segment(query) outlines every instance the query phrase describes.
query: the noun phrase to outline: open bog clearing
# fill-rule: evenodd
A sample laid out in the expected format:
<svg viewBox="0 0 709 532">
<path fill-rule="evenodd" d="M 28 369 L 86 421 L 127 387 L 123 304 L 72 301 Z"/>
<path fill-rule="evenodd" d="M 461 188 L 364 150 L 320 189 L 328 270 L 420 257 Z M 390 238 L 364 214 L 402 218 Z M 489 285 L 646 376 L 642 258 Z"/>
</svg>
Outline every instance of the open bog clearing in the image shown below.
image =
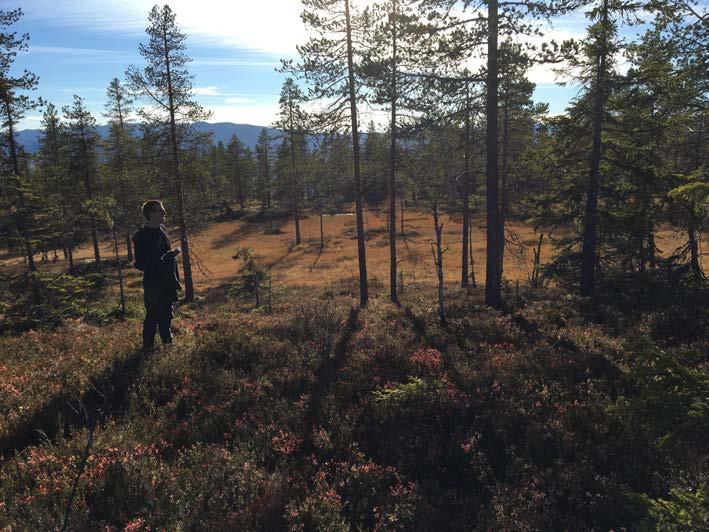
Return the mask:
<svg viewBox="0 0 709 532">
<path fill-rule="evenodd" d="M 320 222 L 317 214 L 301 218 L 302 243 L 294 247 L 294 225 L 292 219 L 234 220 L 212 223 L 191 238 L 193 256 L 196 288 L 210 288 L 232 279 L 241 265 L 232 259 L 239 246 L 253 249 L 257 261 L 269 269 L 277 283 L 323 286 L 343 278 L 357 278 L 358 272 L 354 213 L 344 213 L 323 216 L 325 247 L 320 249 Z M 404 214 L 405 238 L 400 233 L 400 219 L 397 223 L 397 247 L 399 270 L 403 272 L 405 285 L 433 282 L 435 274 L 431 245 L 435 238 L 431 216 L 423 211 L 406 210 Z M 527 280 L 533 267 L 534 250 L 542 232 L 544 237 L 541 249 L 541 264 L 551 261 L 555 252 L 549 238 L 563 235 L 562 229 L 541 229 L 537 232 L 531 225 L 517 221 L 510 221 L 507 230 L 508 246 L 505 256 L 504 277 L 509 280 Z M 368 276 L 387 281 L 389 268 L 389 245 L 386 210 L 367 210 L 365 214 L 366 245 Z M 461 274 L 461 217 L 441 217 L 443 224 L 444 265 L 447 282 L 459 282 Z M 479 283 L 485 280 L 485 215 L 473 216 L 472 239 L 475 279 Z M 676 229 L 665 227 L 657 232 L 656 243 L 664 257 L 685 242 L 686 235 Z M 85 244 L 75 252 L 76 262 L 93 261 L 92 248 Z M 41 264 L 39 254 L 36 258 L 41 271 L 59 271 L 65 268 L 64 261 Z M 21 271 L 23 267 L 19 257 L 3 258 L 2 263 L 5 268 Z M 109 260 L 116 257 L 111 242 L 105 240 L 101 247 L 101 256 Z M 179 245 L 179 234 L 173 227 L 169 232 L 174 245 Z M 125 256 L 125 250 L 119 242 L 121 256 Z M 705 268 L 707 258 L 702 256 Z"/>
</svg>

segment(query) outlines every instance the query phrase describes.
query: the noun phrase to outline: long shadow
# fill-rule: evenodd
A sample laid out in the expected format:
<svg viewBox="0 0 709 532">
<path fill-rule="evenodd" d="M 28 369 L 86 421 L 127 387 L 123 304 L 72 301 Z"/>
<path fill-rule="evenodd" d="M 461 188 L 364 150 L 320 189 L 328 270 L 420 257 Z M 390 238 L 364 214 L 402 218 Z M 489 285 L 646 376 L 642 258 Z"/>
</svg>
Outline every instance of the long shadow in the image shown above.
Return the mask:
<svg viewBox="0 0 709 532">
<path fill-rule="evenodd" d="M 293 250 L 289 248 L 284 254 L 274 260 L 270 262 L 265 264 L 268 269 L 270 270 L 282 262 L 291 255 L 292 251 Z"/>
<path fill-rule="evenodd" d="M 351 338 L 357 327 L 360 309 L 356 306 L 350 309 L 347 322 L 339 338 L 334 347 L 332 354 L 328 353 L 323 359 L 315 372 L 315 384 L 311 394 L 311 399 L 304 417 L 305 423 L 305 430 L 303 450 L 311 453 L 314 449 L 312 438 L 314 430 L 320 423 L 323 403 L 334 382 L 337 372 L 342 366 L 345 360 L 348 346 Z"/>
<path fill-rule="evenodd" d="M 319 247 L 319 249 L 316 257 L 311 267 L 314 267 L 320 259 L 323 253 L 324 249 L 324 247 Z"/>
<path fill-rule="evenodd" d="M 240 239 L 262 232 L 266 229 L 270 229 L 274 228 L 280 231 L 287 224 L 287 220 L 275 219 L 271 220 L 250 220 L 240 221 L 241 225 L 237 226 L 234 230 L 212 242 L 211 248 L 214 249 L 233 244 Z M 270 236 L 267 231 L 263 236 Z M 269 223 L 273 226 L 264 225 Z"/>
<path fill-rule="evenodd" d="M 72 429 L 87 427 L 92 423 L 102 423 L 111 417 L 121 416 L 127 414 L 128 398 L 128 391 L 136 379 L 145 360 L 142 350 L 136 350 L 124 359 L 118 360 L 102 374 L 92 381 L 91 387 L 78 398 L 65 396 L 54 398 L 41 410 L 35 414 L 11 434 L 0 438 L 0 464 L 25 449 L 46 440 L 55 441 L 59 437 L 68 437 Z"/>
</svg>

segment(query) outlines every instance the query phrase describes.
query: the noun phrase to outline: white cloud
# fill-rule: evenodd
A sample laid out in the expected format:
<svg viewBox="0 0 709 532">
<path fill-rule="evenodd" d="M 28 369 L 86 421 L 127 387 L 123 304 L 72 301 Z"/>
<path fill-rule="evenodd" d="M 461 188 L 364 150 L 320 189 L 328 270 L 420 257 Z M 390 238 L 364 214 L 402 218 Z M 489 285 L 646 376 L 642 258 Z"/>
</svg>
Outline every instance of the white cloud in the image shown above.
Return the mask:
<svg viewBox="0 0 709 532">
<path fill-rule="evenodd" d="M 30 43 L 29 49 L 21 54 L 31 56 L 48 55 L 52 56 L 56 55 L 61 56 L 62 61 L 66 61 L 74 63 L 97 64 L 97 63 L 104 64 L 108 63 L 115 64 L 122 64 L 131 62 L 139 58 L 137 48 L 135 54 L 127 53 L 123 51 L 93 48 L 54 46 L 34 45 Z"/>
<path fill-rule="evenodd" d="M 220 95 L 218 87 L 214 86 L 208 86 L 204 87 L 193 87 L 193 94 L 200 96 L 216 96 Z"/>
<path fill-rule="evenodd" d="M 263 126 L 269 126 L 276 120 L 278 112 L 278 107 L 277 103 L 263 103 L 261 104 L 253 104 L 246 106 L 222 105 L 209 105 L 207 107 L 213 114 L 209 121 L 212 122 L 223 122 L 244 123 Z"/>
<path fill-rule="evenodd" d="M 277 55 L 294 55 L 296 44 L 304 40 L 305 32 L 300 19 L 301 3 L 295 0 L 233 0 L 228 2 L 220 0 L 167 0 L 176 13 L 178 26 L 188 35 L 189 40 L 196 43 L 234 47 Z M 144 36 L 148 13 L 154 4 L 155 0 L 103 0 L 99 2 L 92 0 L 34 0 L 23 7 L 28 20 L 43 20 L 66 26 L 115 32 L 130 36 Z"/>
<path fill-rule="evenodd" d="M 209 57 L 194 57 L 190 64 L 195 66 L 206 67 L 214 66 L 215 67 L 232 66 L 239 67 L 259 67 L 274 68 L 280 66 L 280 62 L 276 61 L 265 61 L 247 60 L 227 58 Z"/>
<path fill-rule="evenodd" d="M 228 104 L 237 105 L 246 105 L 254 103 L 254 100 L 250 98 L 246 97 L 240 97 L 236 96 L 238 97 L 233 97 L 227 98 L 223 101 Z"/>
</svg>

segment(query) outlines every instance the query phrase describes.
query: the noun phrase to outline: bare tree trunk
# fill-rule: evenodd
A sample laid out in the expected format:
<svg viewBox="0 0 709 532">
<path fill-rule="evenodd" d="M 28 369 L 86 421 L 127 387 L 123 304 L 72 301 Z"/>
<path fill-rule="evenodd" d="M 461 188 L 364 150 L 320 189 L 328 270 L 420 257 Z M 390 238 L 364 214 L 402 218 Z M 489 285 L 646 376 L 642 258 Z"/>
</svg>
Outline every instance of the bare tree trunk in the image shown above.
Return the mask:
<svg viewBox="0 0 709 532">
<path fill-rule="evenodd" d="M 118 251 L 118 241 L 117 232 L 114 224 L 113 230 L 114 242 L 114 247 L 117 264 L 119 281 L 120 296 L 121 314 L 121 319 L 125 320 L 126 316 L 126 309 L 123 276 L 122 267 Z"/>
<path fill-rule="evenodd" d="M 432 248 L 438 280 L 438 285 L 437 289 L 440 321 L 442 326 L 447 325 L 446 315 L 444 293 L 443 251 L 442 248 L 442 235 L 443 223 L 439 224 L 438 202 L 434 202 L 431 209 L 433 215 L 436 238 L 435 253 Z"/>
<path fill-rule="evenodd" d="M 73 242 L 70 238 L 68 244 L 67 248 L 69 265 L 69 273 L 73 273 L 74 271 L 73 249 Z"/>
<path fill-rule="evenodd" d="M 487 80 L 486 84 L 487 94 L 487 128 L 486 181 L 487 239 L 486 282 L 485 299 L 487 304 L 494 308 L 500 308 L 502 304 L 501 293 L 501 273 L 499 269 L 499 202 L 498 179 L 498 0 L 489 0 L 488 7 Z"/>
<path fill-rule="evenodd" d="M 472 232 L 472 218 L 473 217 L 469 216 L 469 225 L 471 226 L 469 229 L 469 245 L 470 267 L 470 274 L 472 287 L 477 287 L 475 272 L 475 267 L 473 251 Z"/>
<path fill-rule="evenodd" d="M 469 220 L 470 216 L 469 201 L 471 190 L 471 174 L 470 161 L 471 153 L 470 138 L 471 134 L 469 85 L 466 81 L 465 131 L 464 154 L 464 166 L 463 217 L 461 275 L 461 288 L 466 288 L 469 284 L 468 259 L 469 247 Z"/>
<path fill-rule="evenodd" d="M 360 152 L 356 101 L 353 56 L 351 23 L 350 18 L 350 0 L 344 0 L 345 8 L 346 29 L 349 96 L 350 102 L 354 172 L 355 204 L 359 269 L 360 306 L 365 307 L 368 301 L 368 289 L 366 257 L 364 235 L 362 199 L 360 184 Z"/>
<path fill-rule="evenodd" d="M 319 214 L 320 236 L 320 249 L 322 250 L 324 247 L 324 241 L 323 218 L 323 212 L 322 199 L 318 194 L 319 198 Z"/>
<path fill-rule="evenodd" d="M 510 131 L 509 104 L 507 101 L 504 109 L 503 116 L 503 135 L 502 158 L 502 167 L 500 187 L 500 206 L 499 215 L 500 219 L 499 226 L 500 235 L 499 246 L 499 274 L 502 279 L 504 268 L 504 257 L 506 238 L 505 231 L 506 219 L 508 204 L 508 197 L 507 182 L 509 169 Z"/>
<path fill-rule="evenodd" d="M 293 129 L 294 126 L 293 119 L 292 98 L 289 98 L 289 111 L 290 133 L 292 176 L 292 183 L 293 213 L 295 228 L 295 244 L 297 245 L 301 243 L 301 238 L 299 221 L 298 202 L 298 193 L 296 168 L 295 137 Z"/>
<path fill-rule="evenodd" d="M 403 183 L 401 183 L 401 188 L 399 197 L 400 209 L 400 226 L 401 236 L 404 237 L 406 236 L 405 230 L 404 211 L 404 194 Z"/>
<path fill-rule="evenodd" d="M 530 281 L 531 288 L 536 288 L 539 283 L 540 272 L 541 250 L 544 234 L 541 232 L 536 249 L 534 249 L 534 258 L 533 269 Z"/>
<path fill-rule="evenodd" d="M 703 273 L 699 258 L 699 248 L 696 233 L 696 223 L 694 214 L 690 214 L 690 222 L 688 226 L 688 243 L 690 254 L 690 266 L 691 270 L 696 276 L 703 277 Z"/>
<path fill-rule="evenodd" d="M 23 233 L 23 238 L 28 264 L 29 270 L 33 272 L 36 271 L 36 266 L 34 260 L 31 239 L 29 232 L 25 231 Z"/>
<path fill-rule="evenodd" d="M 694 275 L 703 279 L 704 275 L 699 258 L 699 249 L 697 237 L 697 233 L 699 222 L 690 205 L 689 212 L 689 221 L 687 229 L 688 237 L 688 243 L 690 254 L 690 268 Z M 695 144 L 693 167 L 696 169 L 700 168 L 701 162 L 702 142 L 704 133 L 704 115 L 701 116 L 697 134 L 697 141 Z"/>
<path fill-rule="evenodd" d="M 396 119 L 397 97 L 397 0 L 392 0 L 392 12 L 390 16 L 392 24 L 392 74 L 391 83 L 392 87 L 391 110 L 391 120 L 390 131 L 391 141 L 389 159 L 389 215 L 388 219 L 390 247 L 390 298 L 392 302 L 398 302 L 397 289 L 397 261 L 396 238 L 396 165 L 397 123 Z"/>
</svg>

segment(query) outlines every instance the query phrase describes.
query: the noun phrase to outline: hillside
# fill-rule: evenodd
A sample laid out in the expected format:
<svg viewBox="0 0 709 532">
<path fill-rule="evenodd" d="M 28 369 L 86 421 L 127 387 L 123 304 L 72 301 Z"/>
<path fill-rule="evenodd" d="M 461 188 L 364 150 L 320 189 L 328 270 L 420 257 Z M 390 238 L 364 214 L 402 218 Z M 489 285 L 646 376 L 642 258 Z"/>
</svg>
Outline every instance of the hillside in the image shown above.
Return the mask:
<svg viewBox="0 0 709 532">
<path fill-rule="evenodd" d="M 215 223 L 194 238 L 201 265 L 197 301 L 180 307 L 174 325 L 176 344 L 145 357 L 140 353 L 141 281 L 134 270 L 128 270 L 128 320 L 118 320 L 115 283 L 94 282 L 93 288 L 62 287 L 77 299 L 57 298 L 57 283 L 35 278 L 35 291 L 48 294 L 51 309 L 68 313 L 50 330 L 36 330 L 0 339 L 0 528 L 47 530 L 67 521 L 71 530 L 107 529 L 328 530 L 699 530 L 706 521 L 707 357 L 709 308 L 705 285 L 681 288 L 659 278 L 609 284 L 595 306 L 561 288 L 529 288 L 522 269 L 508 271 L 522 280 L 521 287 L 507 286 L 505 313 L 484 306 L 482 289 L 459 290 L 451 251 L 446 292 L 447 325 L 439 323 L 430 265 L 405 282 L 400 306 L 391 305 L 380 277 L 385 263 L 381 216 L 368 212 L 372 299 L 365 309 L 356 307 L 357 282 L 347 263 L 354 247 L 349 216 L 328 216 L 326 249 L 317 256 L 315 216 L 303 221 L 304 245 L 292 247 L 289 224 L 257 218 Z M 232 253 L 242 245 L 252 246 L 274 277 L 258 308 Z M 428 217 L 407 211 L 410 253 L 430 251 Z M 531 229 L 520 225 L 521 240 L 535 240 Z M 115 263 L 107 262 L 106 280 L 116 276 Z M 64 513 L 72 493 L 71 514 Z"/>
<path fill-rule="evenodd" d="M 274 137 L 278 137 L 278 130 L 271 128 L 247 124 L 237 124 L 229 122 L 216 123 L 196 122 L 195 129 L 199 132 L 207 132 L 213 134 L 213 140 L 215 144 L 221 141 L 226 145 L 234 133 L 241 141 L 246 146 L 252 149 L 256 146 L 258 136 L 264 127 L 268 130 L 269 134 Z M 16 137 L 17 142 L 29 153 L 35 153 L 39 146 L 39 141 L 42 132 L 38 129 L 26 129 L 17 132 Z M 95 130 L 103 140 L 108 136 L 108 125 L 98 125 Z M 139 133 L 138 127 L 134 129 L 135 134 Z"/>
</svg>

